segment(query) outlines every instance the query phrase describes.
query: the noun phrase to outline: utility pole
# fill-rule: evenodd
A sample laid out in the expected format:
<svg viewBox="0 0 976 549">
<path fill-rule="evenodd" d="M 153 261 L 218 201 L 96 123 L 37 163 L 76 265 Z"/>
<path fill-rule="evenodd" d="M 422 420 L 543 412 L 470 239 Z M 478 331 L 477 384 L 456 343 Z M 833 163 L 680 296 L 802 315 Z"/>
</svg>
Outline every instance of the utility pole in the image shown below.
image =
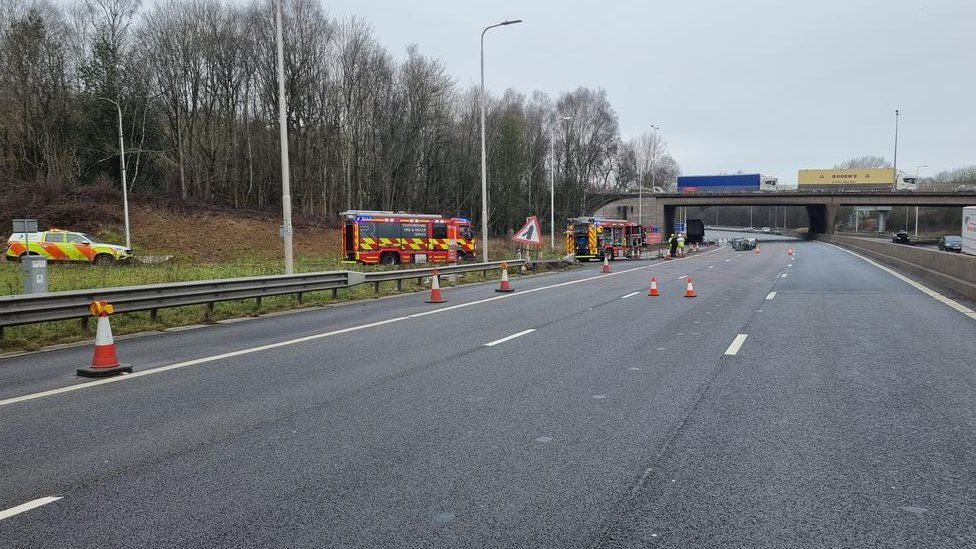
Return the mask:
<svg viewBox="0 0 976 549">
<path fill-rule="evenodd" d="M 550 167 L 550 219 L 551 247 L 555 252 L 555 220 L 554 197 L 555 163 L 556 161 L 554 152 L 555 128 L 555 123 L 550 127 L 550 154 L 551 158 Z M 572 116 L 556 116 L 558 121 L 572 120 Z"/>
<path fill-rule="evenodd" d="M 280 144 L 281 166 L 283 225 L 281 231 L 284 242 L 284 259 L 285 275 L 294 273 L 291 199 L 287 123 L 287 111 L 285 91 L 282 10 L 282 0 L 276 0 L 275 5 L 276 10 L 275 17 L 277 49 L 277 68 L 278 90 Z"/>
</svg>

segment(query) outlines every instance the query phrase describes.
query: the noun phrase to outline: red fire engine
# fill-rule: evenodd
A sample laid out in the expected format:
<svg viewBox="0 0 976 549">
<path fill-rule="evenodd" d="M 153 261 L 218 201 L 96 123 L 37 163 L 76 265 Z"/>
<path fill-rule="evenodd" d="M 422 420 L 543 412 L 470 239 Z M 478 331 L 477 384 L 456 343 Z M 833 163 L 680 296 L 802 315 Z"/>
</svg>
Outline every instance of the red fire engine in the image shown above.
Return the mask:
<svg viewBox="0 0 976 549">
<path fill-rule="evenodd" d="M 475 242 L 470 220 L 458 217 L 446 217 L 434 214 L 416 214 L 400 212 L 352 210 L 340 213 L 342 221 L 342 250 L 344 260 L 370 264 L 445 263 L 459 261 L 475 257 Z"/>
<path fill-rule="evenodd" d="M 580 261 L 594 259 L 603 260 L 606 256 L 610 261 L 619 257 L 636 258 L 645 245 L 645 237 L 644 228 L 633 221 L 608 219 L 592 217 L 579 217 L 570 219 L 566 234 L 566 251 Z"/>
</svg>

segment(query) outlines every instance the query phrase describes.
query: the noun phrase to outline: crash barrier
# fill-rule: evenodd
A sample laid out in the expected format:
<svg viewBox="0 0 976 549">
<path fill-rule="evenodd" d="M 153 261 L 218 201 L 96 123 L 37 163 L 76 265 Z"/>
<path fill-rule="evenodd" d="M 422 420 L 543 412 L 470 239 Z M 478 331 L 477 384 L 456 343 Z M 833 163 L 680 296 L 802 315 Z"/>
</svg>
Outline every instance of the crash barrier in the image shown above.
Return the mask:
<svg viewBox="0 0 976 549">
<path fill-rule="evenodd" d="M 976 299 L 976 258 L 965 254 L 946 252 L 887 242 L 877 239 L 822 234 L 815 236 L 816 240 L 833 243 L 861 254 L 884 265 L 889 266 L 956 293 L 969 299 Z"/>
<path fill-rule="evenodd" d="M 203 304 L 207 305 L 207 318 L 213 314 L 213 305 L 218 302 L 246 299 L 260 300 L 264 297 L 294 294 L 300 305 L 304 293 L 331 289 L 335 297 L 338 290 L 366 283 L 373 284 L 374 292 L 379 292 L 381 282 L 395 282 L 398 290 L 402 290 L 402 281 L 414 279 L 421 283 L 432 274 L 432 267 L 421 268 L 371 272 L 335 271 L 144 285 L 127 287 L 103 288 L 20 295 L 0 296 L 0 327 L 51 321 L 78 319 L 86 326 L 91 315 L 90 304 L 95 301 L 112 303 L 115 314 L 149 310 L 153 321 L 159 309 Z M 481 271 L 487 277 L 488 271 L 498 271 L 502 264 L 534 272 L 541 269 L 568 265 L 562 260 L 512 260 L 505 262 L 466 263 L 438 266 L 437 271 L 441 277 Z"/>
</svg>

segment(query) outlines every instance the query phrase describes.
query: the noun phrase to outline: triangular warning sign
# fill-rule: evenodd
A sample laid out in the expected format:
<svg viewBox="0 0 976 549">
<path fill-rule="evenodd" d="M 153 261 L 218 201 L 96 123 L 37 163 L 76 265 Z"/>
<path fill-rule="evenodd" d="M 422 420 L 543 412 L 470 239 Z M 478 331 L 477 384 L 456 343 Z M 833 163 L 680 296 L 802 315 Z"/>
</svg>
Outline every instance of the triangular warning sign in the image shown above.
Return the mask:
<svg viewBox="0 0 976 549">
<path fill-rule="evenodd" d="M 536 216 L 531 216 L 526 223 L 513 237 L 513 241 L 525 244 L 540 246 L 542 245 L 541 234 L 541 228 L 538 220 Z"/>
</svg>

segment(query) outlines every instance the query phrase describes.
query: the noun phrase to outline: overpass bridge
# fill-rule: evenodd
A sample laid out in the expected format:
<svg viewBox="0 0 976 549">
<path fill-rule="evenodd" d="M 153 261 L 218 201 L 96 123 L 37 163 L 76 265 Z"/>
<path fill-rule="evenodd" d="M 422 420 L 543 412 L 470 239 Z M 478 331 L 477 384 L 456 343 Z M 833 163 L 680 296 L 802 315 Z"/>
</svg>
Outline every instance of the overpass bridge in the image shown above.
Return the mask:
<svg viewBox="0 0 976 549">
<path fill-rule="evenodd" d="M 640 199 L 641 222 L 661 224 L 665 227 L 673 227 L 676 209 L 682 206 L 704 207 L 715 206 L 786 206 L 805 207 L 809 217 L 810 233 L 833 234 L 838 209 L 843 206 L 908 206 L 931 207 L 959 207 L 976 205 L 976 191 L 796 191 L 765 191 L 728 193 L 646 194 L 639 198 L 638 193 L 606 193 L 590 195 L 586 203 L 588 214 L 610 217 L 619 217 L 623 215 L 629 219 L 637 219 L 638 203 Z"/>
</svg>

